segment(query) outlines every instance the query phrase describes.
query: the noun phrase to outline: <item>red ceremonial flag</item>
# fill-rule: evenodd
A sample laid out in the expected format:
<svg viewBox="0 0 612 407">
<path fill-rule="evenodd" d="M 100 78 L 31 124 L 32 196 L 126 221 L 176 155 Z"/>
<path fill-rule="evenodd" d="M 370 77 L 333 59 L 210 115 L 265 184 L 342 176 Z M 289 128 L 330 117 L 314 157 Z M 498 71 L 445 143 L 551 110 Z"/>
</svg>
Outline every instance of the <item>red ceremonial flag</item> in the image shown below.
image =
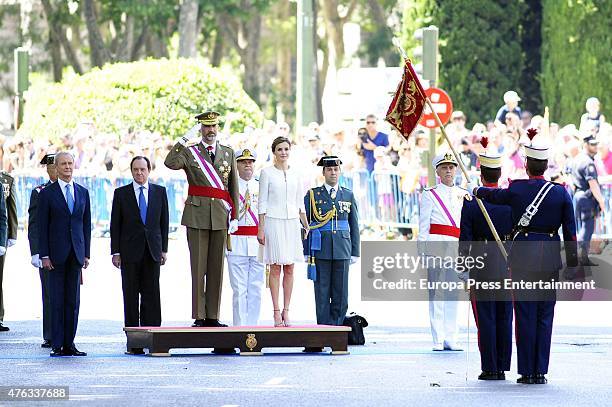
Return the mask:
<svg viewBox="0 0 612 407">
<path fill-rule="evenodd" d="M 407 140 L 420 120 L 423 112 L 426 101 L 425 92 L 409 60 L 406 58 L 402 80 L 398 86 L 397 90 L 386 115 L 386 119 L 391 125 L 395 127 L 404 138 Z"/>
</svg>

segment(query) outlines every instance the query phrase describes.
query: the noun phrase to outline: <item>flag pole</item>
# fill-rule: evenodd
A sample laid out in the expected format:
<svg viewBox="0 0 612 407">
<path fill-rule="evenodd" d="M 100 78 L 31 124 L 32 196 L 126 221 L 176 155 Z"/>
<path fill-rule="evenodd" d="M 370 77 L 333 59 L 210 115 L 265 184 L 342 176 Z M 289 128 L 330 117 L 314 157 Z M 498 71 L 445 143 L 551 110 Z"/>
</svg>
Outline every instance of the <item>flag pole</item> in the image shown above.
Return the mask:
<svg viewBox="0 0 612 407">
<path fill-rule="evenodd" d="M 468 172 L 458 154 L 456 150 L 452 144 L 436 111 L 435 111 L 431 102 L 427 96 L 423 94 L 426 102 L 434 116 L 439 127 L 457 162 L 466 180 L 470 180 Z M 500 238 L 484 205 L 480 199 L 474 196 L 474 197 L 489 227 L 500 250 L 506 261 L 508 256 L 508 255 L 506 250 L 502 243 Z M 403 58 L 405 63 L 409 60 L 405 51 L 396 38 L 394 38 L 393 43 L 399 50 Z"/>
</svg>

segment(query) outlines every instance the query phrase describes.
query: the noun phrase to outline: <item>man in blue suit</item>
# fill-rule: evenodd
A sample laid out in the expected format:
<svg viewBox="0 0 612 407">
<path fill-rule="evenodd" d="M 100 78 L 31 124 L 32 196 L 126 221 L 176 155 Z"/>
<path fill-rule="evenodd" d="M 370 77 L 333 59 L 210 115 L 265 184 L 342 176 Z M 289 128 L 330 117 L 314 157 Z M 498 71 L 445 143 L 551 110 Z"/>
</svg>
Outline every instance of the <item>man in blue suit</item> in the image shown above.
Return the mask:
<svg viewBox="0 0 612 407">
<path fill-rule="evenodd" d="M 548 165 L 548 147 L 532 143 L 525 147 L 526 159 L 525 164 L 529 179 L 513 181 L 507 189 L 481 187 L 477 188 L 468 188 L 478 197 L 493 204 L 510 205 L 514 227 L 510 237 L 512 244 L 508 260 L 513 282 L 559 281 L 559 271 L 562 267 L 560 238 L 558 231 L 562 229 L 567 266 L 572 268 L 578 265 L 576 234 L 576 225 L 572 201 L 564 186 L 550 182 L 544 179 L 543 175 Z M 534 291 L 513 290 L 516 332 L 517 360 L 518 372 L 521 376 L 516 382 L 524 384 L 545 384 L 549 363 L 556 291 L 543 289 Z M 537 131 L 529 128 L 528 135 L 532 139 Z"/>
<path fill-rule="evenodd" d="M 309 257 L 309 278 L 313 279 L 314 283 L 317 323 L 328 325 L 342 325 L 348 308 L 348 279 L 349 265 L 357 260 L 360 254 L 360 239 L 358 221 L 358 212 L 355 199 L 351 191 L 338 185 L 341 161 L 337 156 L 325 156 L 319 161 L 318 166 L 323 167 L 324 185 L 309 190 L 304 199 L 305 203 L 306 213 L 310 223 L 311 231 L 308 237 L 304 242 L 304 254 Z"/>
<path fill-rule="evenodd" d="M 52 349 L 51 356 L 86 356 L 85 352 L 79 351 L 74 344 L 78 321 L 80 294 L 81 269 L 88 268 L 90 253 L 91 229 L 90 198 L 87 189 L 73 181 L 74 159 L 70 153 L 62 152 L 56 155 L 55 159 L 58 175 L 58 181 L 41 190 L 38 203 L 39 235 L 39 254 L 42 261 L 42 267 L 49 272 L 50 294 L 52 313 Z"/>
<path fill-rule="evenodd" d="M 512 304 L 510 294 L 502 290 L 481 290 L 472 288 L 470 294 L 473 312 L 478 331 L 478 344 L 481 357 L 481 373 L 478 377 L 479 380 L 505 380 L 505 371 L 510 370 L 512 347 Z M 462 207 L 460 226 L 459 251 L 460 256 L 476 258 L 481 255 L 485 266 L 470 270 L 469 277 L 480 283 L 495 283 L 502 284 L 504 279 L 508 278 L 507 264 L 475 199 L 466 200 Z M 496 189 L 501 175 L 502 156 L 485 152 L 479 155 L 481 178 L 483 186 Z M 512 229 L 511 207 L 504 205 L 497 205 L 485 202 L 484 205 L 502 242 Z M 481 142 L 485 148 L 487 143 L 483 140 Z"/>
</svg>

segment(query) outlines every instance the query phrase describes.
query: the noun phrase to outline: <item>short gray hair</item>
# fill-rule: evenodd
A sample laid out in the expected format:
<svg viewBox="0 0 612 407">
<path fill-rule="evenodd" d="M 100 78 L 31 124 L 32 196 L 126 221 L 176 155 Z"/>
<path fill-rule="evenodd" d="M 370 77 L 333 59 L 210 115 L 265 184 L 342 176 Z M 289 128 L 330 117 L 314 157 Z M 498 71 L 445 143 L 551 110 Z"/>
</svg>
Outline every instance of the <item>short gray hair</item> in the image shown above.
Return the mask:
<svg viewBox="0 0 612 407">
<path fill-rule="evenodd" d="M 68 156 L 72 158 L 73 162 L 75 161 L 74 155 L 71 153 L 67 151 L 60 151 L 55 155 L 54 162 L 56 164 L 61 156 Z"/>
</svg>

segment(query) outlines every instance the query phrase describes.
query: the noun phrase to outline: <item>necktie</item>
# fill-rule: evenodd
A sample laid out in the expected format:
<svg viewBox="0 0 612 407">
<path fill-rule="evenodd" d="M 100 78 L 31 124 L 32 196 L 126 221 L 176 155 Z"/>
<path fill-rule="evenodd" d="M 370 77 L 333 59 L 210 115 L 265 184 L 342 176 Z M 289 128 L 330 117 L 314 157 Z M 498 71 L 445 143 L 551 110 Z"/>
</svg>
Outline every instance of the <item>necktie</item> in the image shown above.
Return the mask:
<svg viewBox="0 0 612 407">
<path fill-rule="evenodd" d="M 72 215 L 74 208 L 74 198 L 70 187 L 72 186 L 69 184 L 67 184 L 65 188 L 66 188 L 66 200 L 69 210 L 69 211 Z"/>
<path fill-rule="evenodd" d="M 140 192 L 138 202 L 139 202 L 139 206 L 140 216 L 144 225 L 146 222 L 147 205 L 146 200 L 144 194 L 144 186 L 140 186 Z"/>
<path fill-rule="evenodd" d="M 330 190 L 330 195 L 332 199 L 335 199 L 336 197 L 336 193 L 335 188 L 332 187 Z"/>
<path fill-rule="evenodd" d="M 214 163 L 215 156 L 213 152 L 213 146 L 209 146 L 208 145 L 207 150 L 211 158 L 211 162 L 212 160 Z"/>
</svg>

